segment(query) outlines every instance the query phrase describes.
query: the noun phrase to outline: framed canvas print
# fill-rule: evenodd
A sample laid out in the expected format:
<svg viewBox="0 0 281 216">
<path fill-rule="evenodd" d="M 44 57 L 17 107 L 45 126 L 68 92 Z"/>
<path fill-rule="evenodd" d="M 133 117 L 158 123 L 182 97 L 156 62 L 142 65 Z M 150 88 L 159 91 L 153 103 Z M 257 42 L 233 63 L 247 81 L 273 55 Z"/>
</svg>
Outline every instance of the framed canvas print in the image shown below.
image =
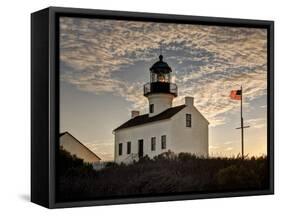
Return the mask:
<svg viewBox="0 0 281 216">
<path fill-rule="evenodd" d="M 157 14 L 79 9 L 50 7 L 32 14 L 31 19 L 31 60 L 32 95 L 31 190 L 31 198 L 32 202 L 51 208 L 79 206 L 146 202 L 273 194 L 273 129 L 274 124 L 273 89 L 273 21 L 234 19 Z"/>
</svg>

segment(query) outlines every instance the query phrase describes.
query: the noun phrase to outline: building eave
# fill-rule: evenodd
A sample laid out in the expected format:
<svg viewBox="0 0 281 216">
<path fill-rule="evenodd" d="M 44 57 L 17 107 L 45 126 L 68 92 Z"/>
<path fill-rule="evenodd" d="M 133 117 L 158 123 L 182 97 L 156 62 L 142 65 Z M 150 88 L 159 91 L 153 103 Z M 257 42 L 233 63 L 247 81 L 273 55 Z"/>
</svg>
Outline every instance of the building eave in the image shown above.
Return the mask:
<svg viewBox="0 0 281 216">
<path fill-rule="evenodd" d="M 149 125 L 156 124 L 161 122 L 168 121 L 172 119 L 172 117 L 169 118 L 156 121 L 149 122 L 138 125 L 133 126 L 124 128 L 117 129 L 119 128 L 113 130 L 113 132 L 115 132 L 123 130 L 135 128 L 144 126 Z"/>
<path fill-rule="evenodd" d="M 142 125 L 145 125 L 149 123 L 154 123 L 160 121 L 169 119 L 185 107 L 185 105 L 179 105 L 181 106 L 172 107 L 152 117 L 149 117 L 149 114 L 145 114 L 140 116 L 136 116 L 136 117 L 127 121 L 112 131 L 115 132 L 122 129 L 129 128 Z"/>
</svg>

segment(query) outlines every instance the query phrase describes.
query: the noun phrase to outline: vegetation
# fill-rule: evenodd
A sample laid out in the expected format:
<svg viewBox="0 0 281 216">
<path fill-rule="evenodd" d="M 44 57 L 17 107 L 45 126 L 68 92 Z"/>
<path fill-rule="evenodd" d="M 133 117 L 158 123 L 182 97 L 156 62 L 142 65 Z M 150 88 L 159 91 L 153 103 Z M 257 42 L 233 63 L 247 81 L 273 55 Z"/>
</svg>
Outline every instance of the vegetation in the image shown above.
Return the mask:
<svg viewBox="0 0 281 216">
<path fill-rule="evenodd" d="M 59 157 L 57 195 L 58 201 L 69 201 L 88 200 L 100 198 L 107 198 L 127 196 L 147 196 L 151 195 L 190 193 L 229 191 L 246 190 L 256 190 L 268 188 L 268 182 L 267 157 L 255 157 L 242 159 L 240 158 L 200 158 L 188 153 L 181 153 L 176 155 L 171 152 L 164 153 L 152 159 L 145 157 L 138 161 L 128 165 L 122 164 L 108 163 L 106 167 L 99 171 L 93 170 L 90 164 L 86 164 L 80 159 L 61 149 Z"/>
</svg>

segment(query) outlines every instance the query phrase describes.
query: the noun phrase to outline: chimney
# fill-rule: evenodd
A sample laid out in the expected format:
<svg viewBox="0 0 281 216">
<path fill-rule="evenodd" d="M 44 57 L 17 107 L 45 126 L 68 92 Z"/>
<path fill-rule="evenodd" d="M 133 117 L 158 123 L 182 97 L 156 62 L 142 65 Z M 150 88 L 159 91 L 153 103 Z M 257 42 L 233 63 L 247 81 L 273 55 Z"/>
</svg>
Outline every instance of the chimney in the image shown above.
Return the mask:
<svg viewBox="0 0 281 216">
<path fill-rule="evenodd" d="M 140 112 L 135 110 L 131 111 L 131 118 L 135 118 L 135 117 L 139 116 Z"/>
<path fill-rule="evenodd" d="M 194 98 L 192 97 L 185 97 L 185 105 L 188 106 L 193 106 L 194 102 Z"/>
</svg>

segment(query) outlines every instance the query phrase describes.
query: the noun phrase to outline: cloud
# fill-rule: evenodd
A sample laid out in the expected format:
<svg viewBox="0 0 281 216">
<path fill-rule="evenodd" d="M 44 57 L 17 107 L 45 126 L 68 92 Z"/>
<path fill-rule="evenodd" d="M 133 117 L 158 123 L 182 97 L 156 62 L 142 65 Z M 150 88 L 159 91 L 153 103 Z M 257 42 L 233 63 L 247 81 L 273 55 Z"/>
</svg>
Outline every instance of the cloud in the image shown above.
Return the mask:
<svg viewBox="0 0 281 216">
<path fill-rule="evenodd" d="M 265 128 L 267 123 L 267 120 L 264 118 L 257 118 L 253 119 L 250 119 L 246 121 L 246 124 L 250 125 L 251 128 L 262 129 L 260 128 Z"/>
<path fill-rule="evenodd" d="M 219 146 L 215 145 L 210 145 L 209 148 L 211 151 L 214 150 L 216 150 L 220 148 Z"/>
<path fill-rule="evenodd" d="M 104 140 L 98 140 L 92 143 L 93 142 L 88 143 L 84 143 L 89 149 L 99 156 L 102 160 L 103 161 L 108 161 L 113 160 L 113 155 L 114 143 L 113 139 L 106 139 Z"/>
<path fill-rule="evenodd" d="M 163 46 L 164 57 L 173 69 L 173 79 L 179 87 L 179 97 L 175 99 L 175 104 L 183 103 L 184 96 L 194 96 L 196 106 L 203 113 L 213 126 L 225 123 L 226 119 L 225 113 L 235 110 L 239 107 L 239 102 L 228 99 L 230 90 L 239 88 L 242 83 L 244 88 L 245 104 L 266 94 L 267 49 L 267 33 L 265 29 L 224 27 L 143 22 L 72 18 L 62 17 L 60 21 L 60 45 L 61 79 L 74 85 L 80 90 L 97 94 L 110 93 L 120 96 L 131 103 L 131 108 L 143 111 L 146 105 L 146 100 L 142 95 L 142 87 L 144 83 L 136 79 L 127 80 L 117 75 L 126 67 L 134 73 L 136 63 L 140 61 L 151 64 L 156 61 L 160 42 Z M 137 73 L 148 71 L 148 67 Z"/>
<path fill-rule="evenodd" d="M 233 149 L 233 147 L 228 147 L 224 150 L 227 151 L 232 151 Z"/>
</svg>

